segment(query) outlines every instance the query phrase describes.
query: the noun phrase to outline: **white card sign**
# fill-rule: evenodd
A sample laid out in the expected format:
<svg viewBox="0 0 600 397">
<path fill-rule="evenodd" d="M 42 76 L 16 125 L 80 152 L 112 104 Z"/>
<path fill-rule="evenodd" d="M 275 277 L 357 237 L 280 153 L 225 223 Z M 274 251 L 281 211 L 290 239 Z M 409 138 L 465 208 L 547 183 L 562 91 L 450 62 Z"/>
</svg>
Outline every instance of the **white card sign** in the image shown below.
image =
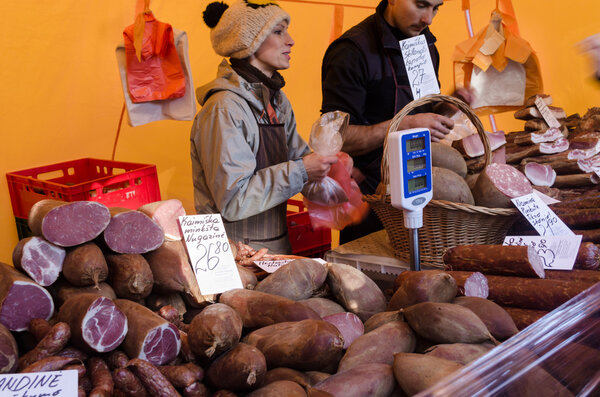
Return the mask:
<svg viewBox="0 0 600 397">
<path fill-rule="evenodd" d="M 534 247 L 542 260 L 544 265 L 544 269 L 549 270 L 570 270 L 574 267 L 575 262 L 582 238 L 581 234 L 571 236 L 506 236 L 503 245 L 525 245 Z"/>
<path fill-rule="evenodd" d="M 180 216 L 178 219 L 190 261 L 200 289 L 203 295 L 218 294 L 233 289 L 243 287 L 228 240 L 220 213 L 196 215 Z"/>
<path fill-rule="evenodd" d="M 542 200 L 538 195 L 533 193 L 513 199 L 512 202 L 541 236 L 570 236 L 574 234 Z"/>
<path fill-rule="evenodd" d="M 269 273 L 272 273 L 284 265 L 288 263 L 293 261 L 295 259 L 283 259 L 285 260 L 281 260 L 259 261 L 254 261 L 255 264 L 260 268 L 265 271 Z"/>
<path fill-rule="evenodd" d="M 433 65 L 430 54 L 427 41 L 424 35 L 419 35 L 411 38 L 399 41 L 400 47 L 413 96 L 415 100 L 429 94 L 440 94 L 440 89 Z"/>
<path fill-rule="evenodd" d="M 535 99 L 535 104 L 538 109 L 544 120 L 548 125 L 549 127 L 560 128 L 561 126 L 556 117 L 552 114 L 550 110 L 544 101 L 540 96 Z"/>
<path fill-rule="evenodd" d="M 0 395 L 8 397 L 43 396 L 78 397 L 78 376 L 76 370 L 64 370 L 60 371 L 26 373 L 0 374 Z"/>
</svg>

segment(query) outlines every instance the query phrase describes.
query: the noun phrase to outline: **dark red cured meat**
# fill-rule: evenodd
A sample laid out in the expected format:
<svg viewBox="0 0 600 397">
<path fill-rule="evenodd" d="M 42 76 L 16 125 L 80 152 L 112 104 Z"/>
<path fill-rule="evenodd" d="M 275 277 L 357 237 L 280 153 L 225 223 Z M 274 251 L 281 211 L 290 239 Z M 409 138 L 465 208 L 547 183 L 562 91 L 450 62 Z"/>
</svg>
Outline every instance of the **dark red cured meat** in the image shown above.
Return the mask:
<svg viewBox="0 0 600 397">
<path fill-rule="evenodd" d="M 115 388 L 124 392 L 127 396 L 132 397 L 145 397 L 149 395 L 140 380 L 132 371 L 127 368 L 117 368 L 112 372 L 112 376 Z"/>
<path fill-rule="evenodd" d="M 183 389 L 183 396 L 186 397 L 209 397 L 211 394 L 209 390 L 208 390 L 206 386 L 199 382 L 195 382 Z"/>
<path fill-rule="evenodd" d="M 66 253 L 64 248 L 52 244 L 40 237 L 35 236 L 22 239 L 14 248 L 12 258 L 15 268 L 22 270 L 30 276 L 34 281 L 43 286 L 48 286 L 54 283 L 57 279 L 62 268 Z"/>
<path fill-rule="evenodd" d="M 111 208 L 112 217 L 103 234 L 103 239 L 106 244 L 112 251 L 123 254 L 143 254 L 154 250 L 161 246 L 164 241 L 164 233 L 161 227 L 147 215 L 139 211 L 118 209 Z"/>
<path fill-rule="evenodd" d="M 66 322 L 70 325 L 72 333 L 72 340 L 75 345 L 85 350 L 93 350 L 100 353 L 111 351 L 117 348 L 125 338 L 128 331 L 128 324 L 125 316 L 114 303 L 113 301 L 108 298 L 89 293 L 85 293 L 72 296 L 61 307 L 58 314 L 58 320 Z"/>
<path fill-rule="evenodd" d="M 178 356 L 181 346 L 180 331 L 172 324 L 147 308 L 135 302 L 125 299 L 118 299 L 114 301 L 127 317 L 130 329 L 123 343 L 122 348 L 129 357 L 146 360 L 155 365 L 162 365 L 172 361 Z"/>
<path fill-rule="evenodd" d="M 79 245 L 92 240 L 101 234 L 110 222 L 110 213 L 107 207 L 101 203 L 90 201 L 77 201 L 58 206 L 49 211 L 43 218 L 41 225 L 41 233 L 45 239 L 56 245 L 67 247 Z"/>
<path fill-rule="evenodd" d="M 4 326 L 0 323 L 0 374 L 8 373 L 12 372 L 16 369 L 18 362 L 18 349 L 16 341 L 14 337 L 10 331 Z"/>
<path fill-rule="evenodd" d="M 503 164 L 493 163 L 488 165 L 484 171 L 493 182 L 496 188 L 509 198 L 516 198 L 533 192 L 531 185 L 527 178 L 515 168 L 509 165 Z"/>
<path fill-rule="evenodd" d="M 339 330 L 342 335 L 344 342 L 343 348 L 346 349 L 350 346 L 350 344 L 364 333 L 364 325 L 358 316 L 353 313 L 347 312 L 343 313 L 336 313 L 323 317 L 323 320 L 333 324 Z"/>
<path fill-rule="evenodd" d="M 46 357 L 57 355 L 66 345 L 68 342 L 71 334 L 69 325 L 63 322 L 57 322 L 38 343 L 34 348 L 23 355 L 19 359 L 19 364 L 18 368 L 22 369 L 37 361 Z"/>
<path fill-rule="evenodd" d="M 458 296 L 470 296 L 474 297 L 487 298 L 489 293 L 487 277 L 480 272 L 458 271 L 448 271 L 446 272 L 455 279 L 458 289 Z"/>
<path fill-rule="evenodd" d="M 149 362 L 138 358 L 133 358 L 128 362 L 128 366 L 138 377 L 144 385 L 150 395 L 160 397 L 175 397 L 180 395 L 164 375 L 158 370 L 156 366 Z"/>
<path fill-rule="evenodd" d="M 578 269 L 574 269 L 569 271 L 561 270 L 547 270 L 547 279 L 558 280 L 576 281 L 593 284 L 600 282 L 600 271 L 594 270 Z"/>
<path fill-rule="evenodd" d="M 91 397 L 112 397 L 114 388 L 114 384 L 110 370 L 103 359 L 98 357 L 91 357 L 88 361 L 88 367 L 93 387 L 89 395 Z"/>
<path fill-rule="evenodd" d="M 19 272 L 11 266 L 0 262 L 0 323 L 7 327 L 11 331 L 25 331 L 31 319 L 36 318 L 40 318 L 48 320 L 52 315 L 54 311 L 54 304 L 51 296 L 48 291 L 23 274 Z"/>
</svg>

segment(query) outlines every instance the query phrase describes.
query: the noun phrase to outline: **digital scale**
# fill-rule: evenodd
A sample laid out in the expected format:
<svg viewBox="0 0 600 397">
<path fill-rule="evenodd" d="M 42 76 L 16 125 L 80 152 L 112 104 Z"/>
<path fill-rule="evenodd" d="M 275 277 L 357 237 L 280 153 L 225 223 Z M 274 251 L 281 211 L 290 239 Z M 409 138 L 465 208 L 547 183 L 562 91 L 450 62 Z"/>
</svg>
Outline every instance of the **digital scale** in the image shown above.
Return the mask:
<svg viewBox="0 0 600 397">
<path fill-rule="evenodd" d="M 429 129 L 416 128 L 406 130 L 391 132 L 388 137 L 388 160 L 390 176 L 391 202 L 392 206 L 403 210 L 404 225 L 409 231 L 409 239 L 411 260 L 410 264 L 411 270 L 420 270 L 420 264 L 418 234 L 418 229 L 423 226 L 423 209 L 432 198 L 432 175 L 430 133 Z"/>
</svg>

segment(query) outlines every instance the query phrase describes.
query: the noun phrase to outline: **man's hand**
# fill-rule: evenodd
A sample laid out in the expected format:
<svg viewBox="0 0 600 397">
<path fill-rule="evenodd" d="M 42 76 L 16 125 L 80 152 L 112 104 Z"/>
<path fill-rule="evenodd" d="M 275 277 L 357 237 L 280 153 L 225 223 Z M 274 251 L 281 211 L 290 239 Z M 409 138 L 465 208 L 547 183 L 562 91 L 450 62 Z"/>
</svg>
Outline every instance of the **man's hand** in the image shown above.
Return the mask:
<svg viewBox="0 0 600 397">
<path fill-rule="evenodd" d="M 328 174 L 332 164 L 336 163 L 338 160 L 338 156 L 324 156 L 314 152 L 303 157 L 302 160 L 305 168 L 308 175 L 308 180 L 319 180 L 323 178 Z"/>
<path fill-rule="evenodd" d="M 451 132 L 451 130 L 454 126 L 454 121 L 447 117 L 433 113 L 423 113 L 421 114 L 411 115 L 404 118 L 401 124 L 401 129 L 418 128 L 427 128 L 430 130 L 432 142 L 438 142 Z"/>
</svg>

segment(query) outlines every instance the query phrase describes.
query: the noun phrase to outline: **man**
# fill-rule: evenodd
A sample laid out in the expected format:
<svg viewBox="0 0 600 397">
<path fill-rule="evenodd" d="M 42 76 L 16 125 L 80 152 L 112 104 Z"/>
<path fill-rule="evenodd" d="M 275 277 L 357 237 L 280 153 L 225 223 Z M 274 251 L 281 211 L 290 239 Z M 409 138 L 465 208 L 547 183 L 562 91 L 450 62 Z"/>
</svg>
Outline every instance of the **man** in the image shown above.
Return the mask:
<svg viewBox="0 0 600 397">
<path fill-rule="evenodd" d="M 359 185 L 363 194 L 373 194 L 381 180 L 380 165 L 383 151 L 382 147 L 390 122 L 394 115 L 414 99 L 398 41 L 424 34 L 437 78 L 439 69 L 439 54 L 435 46 L 436 39 L 428 28 L 444 0 L 382 0 L 373 14 L 346 32 L 329 46 L 325 54 L 322 67 L 322 112 L 340 110 L 350 114 L 350 124 L 346 131 L 342 150 L 351 155 L 354 161 L 353 177 Z M 430 129 L 432 141 L 438 141 L 451 131 L 454 124 L 450 118 L 434 112 L 433 105 L 424 105 L 403 119 L 400 129 L 421 127 Z M 381 224 L 373 212 L 362 224 L 345 228 L 340 235 L 341 244 L 381 229 Z"/>
</svg>

